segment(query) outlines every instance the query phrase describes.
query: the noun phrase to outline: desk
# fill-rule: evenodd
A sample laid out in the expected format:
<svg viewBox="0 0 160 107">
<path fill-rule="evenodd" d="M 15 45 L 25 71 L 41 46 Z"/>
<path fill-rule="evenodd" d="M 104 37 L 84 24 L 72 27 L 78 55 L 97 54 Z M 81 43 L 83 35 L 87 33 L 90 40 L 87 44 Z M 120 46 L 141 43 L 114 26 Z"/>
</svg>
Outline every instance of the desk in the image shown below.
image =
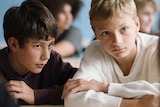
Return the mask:
<svg viewBox="0 0 160 107">
<path fill-rule="evenodd" d="M 81 57 L 72 57 L 70 58 L 63 58 L 64 63 L 65 62 L 68 62 L 74 67 L 80 68 L 79 67 L 81 59 Z"/>
<path fill-rule="evenodd" d="M 19 106 L 22 107 L 64 107 L 64 105 L 26 105 L 24 106 Z"/>
</svg>

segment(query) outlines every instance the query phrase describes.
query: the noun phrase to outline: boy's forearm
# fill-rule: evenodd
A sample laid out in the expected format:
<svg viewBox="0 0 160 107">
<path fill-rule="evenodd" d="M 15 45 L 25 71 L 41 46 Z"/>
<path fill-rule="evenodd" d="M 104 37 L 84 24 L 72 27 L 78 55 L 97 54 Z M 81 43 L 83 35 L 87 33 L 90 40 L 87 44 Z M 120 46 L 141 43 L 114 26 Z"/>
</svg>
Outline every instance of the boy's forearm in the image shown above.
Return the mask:
<svg viewBox="0 0 160 107">
<path fill-rule="evenodd" d="M 62 87 L 53 87 L 55 88 L 43 89 L 38 89 L 34 90 L 35 99 L 35 103 L 36 105 L 39 104 L 37 105 L 42 104 L 49 104 L 60 105 L 64 103 L 64 102 L 61 98 L 62 91 Z"/>
<path fill-rule="evenodd" d="M 124 84 L 114 83 L 110 83 L 109 87 L 108 94 L 114 96 L 118 96 L 124 98 L 140 98 L 146 95 L 155 94 L 160 94 L 160 93 L 159 89 L 160 85 L 159 83 L 156 83 L 152 84 L 146 81 L 135 81 L 133 82 L 129 82 Z"/>
</svg>

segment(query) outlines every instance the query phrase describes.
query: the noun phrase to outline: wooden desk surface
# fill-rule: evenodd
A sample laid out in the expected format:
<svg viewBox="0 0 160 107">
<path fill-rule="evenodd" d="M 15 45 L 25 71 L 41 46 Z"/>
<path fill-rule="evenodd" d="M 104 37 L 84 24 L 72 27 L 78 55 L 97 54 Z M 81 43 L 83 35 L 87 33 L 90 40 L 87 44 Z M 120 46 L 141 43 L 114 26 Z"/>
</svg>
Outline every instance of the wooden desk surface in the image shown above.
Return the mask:
<svg viewBox="0 0 160 107">
<path fill-rule="evenodd" d="M 19 106 L 22 107 L 64 107 L 64 105 L 26 105 L 24 106 Z"/>
<path fill-rule="evenodd" d="M 63 58 L 64 63 L 65 62 L 68 62 L 74 67 L 80 68 L 79 67 L 81 59 L 81 57 L 72 57 L 74 58 L 70 57 L 72 58 Z"/>
</svg>

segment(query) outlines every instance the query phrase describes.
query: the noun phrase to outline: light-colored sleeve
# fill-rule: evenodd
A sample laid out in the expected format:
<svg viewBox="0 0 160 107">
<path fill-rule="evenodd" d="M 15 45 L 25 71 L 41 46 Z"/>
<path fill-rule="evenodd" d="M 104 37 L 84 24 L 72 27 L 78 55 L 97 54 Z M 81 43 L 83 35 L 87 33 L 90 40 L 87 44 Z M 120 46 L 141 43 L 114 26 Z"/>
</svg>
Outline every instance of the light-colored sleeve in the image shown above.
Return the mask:
<svg viewBox="0 0 160 107">
<path fill-rule="evenodd" d="M 160 83 L 156 82 L 158 83 L 150 83 L 146 81 L 142 80 L 140 81 L 136 81 L 122 84 L 118 83 L 110 83 L 108 94 L 114 96 L 126 98 L 139 98 L 145 96 L 145 95 L 158 94 L 160 95 Z"/>
<path fill-rule="evenodd" d="M 90 45 L 85 51 L 83 58 L 81 60 L 79 69 L 76 73 L 73 78 L 76 79 L 80 79 L 91 80 L 93 79 L 100 82 L 111 82 L 112 78 L 112 74 L 111 74 L 110 70 L 111 62 L 109 61 L 108 57 L 104 55 L 107 53 L 105 52 L 104 51 L 101 47 L 97 42 L 92 42 L 94 43 Z M 110 62 L 110 63 L 107 63 L 106 64 L 106 59 L 109 62 Z M 107 72 L 107 74 L 106 76 L 104 72 Z M 106 67 L 107 66 L 109 67 Z M 105 69 L 106 68 L 108 69 Z"/>
<path fill-rule="evenodd" d="M 158 47 L 154 46 L 151 46 L 153 47 L 147 52 L 149 53 L 146 53 L 148 58 L 148 69 L 149 73 L 148 76 L 149 82 L 155 82 L 155 81 L 160 83 L 160 60 L 159 55 L 160 53 L 156 50 L 158 50 L 159 47 L 160 49 L 160 47 L 156 46 Z"/>
<path fill-rule="evenodd" d="M 96 92 L 93 90 L 88 90 L 90 91 L 83 92 L 79 92 L 72 95 L 69 99 L 65 100 L 65 104 L 64 102 L 65 107 L 120 107 L 121 102 L 122 98 L 118 97 L 111 96 L 105 93 L 101 92 Z"/>
<path fill-rule="evenodd" d="M 113 79 L 112 78 L 111 73 L 107 73 L 107 75 L 104 75 L 103 71 L 104 71 L 104 66 L 106 66 L 106 64 L 104 58 L 101 53 L 103 52 L 101 50 L 97 50 L 99 49 L 98 46 L 96 48 L 92 47 L 88 47 L 90 48 L 86 50 L 84 55 L 81 61 L 80 67 L 78 71 L 76 73 L 73 78 L 76 79 L 80 78 L 82 79 L 89 80 L 93 79 L 100 82 L 110 82 L 108 81 Z M 101 92 L 96 92 L 93 90 L 89 90 L 87 91 L 74 93 L 69 99 L 65 100 L 65 107 L 119 107 L 121 103 L 122 98 L 109 95 L 107 93 Z M 105 70 L 105 71 L 109 71 L 110 70 Z M 108 66 L 110 66 L 109 64 Z"/>
</svg>

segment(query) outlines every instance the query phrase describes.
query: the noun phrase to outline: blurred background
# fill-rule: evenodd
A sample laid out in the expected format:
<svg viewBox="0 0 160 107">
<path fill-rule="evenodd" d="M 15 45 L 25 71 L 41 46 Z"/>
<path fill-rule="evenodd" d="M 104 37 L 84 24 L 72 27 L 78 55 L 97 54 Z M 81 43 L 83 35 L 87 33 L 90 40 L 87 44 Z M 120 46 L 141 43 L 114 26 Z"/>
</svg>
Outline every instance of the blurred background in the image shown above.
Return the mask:
<svg viewBox="0 0 160 107">
<path fill-rule="evenodd" d="M 81 32 L 83 37 L 82 43 L 83 47 L 84 47 L 88 46 L 93 39 L 94 38 L 94 34 L 92 30 L 90 25 L 88 11 L 89 13 L 90 4 L 91 0 L 80 0 L 83 2 L 83 6 L 78 15 L 76 19 L 74 20 L 73 25 L 74 26 L 78 28 Z M 6 11 L 6 10 L 12 6 L 19 6 L 22 2 L 24 0 L 1 0 L 0 3 L 0 8 L 1 6 L 0 13 L 0 48 L 1 48 L 5 46 L 6 46 L 6 44 L 4 40 L 3 33 L 3 18 Z M 155 20 L 154 24 L 152 28 L 152 32 L 158 33 L 160 32 L 159 23 L 158 21 L 160 20 L 160 8 L 157 9 L 159 10 L 155 15 Z M 156 0 L 156 1 L 159 6 L 157 7 L 160 7 L 160 0 Z"/>
</svg>

